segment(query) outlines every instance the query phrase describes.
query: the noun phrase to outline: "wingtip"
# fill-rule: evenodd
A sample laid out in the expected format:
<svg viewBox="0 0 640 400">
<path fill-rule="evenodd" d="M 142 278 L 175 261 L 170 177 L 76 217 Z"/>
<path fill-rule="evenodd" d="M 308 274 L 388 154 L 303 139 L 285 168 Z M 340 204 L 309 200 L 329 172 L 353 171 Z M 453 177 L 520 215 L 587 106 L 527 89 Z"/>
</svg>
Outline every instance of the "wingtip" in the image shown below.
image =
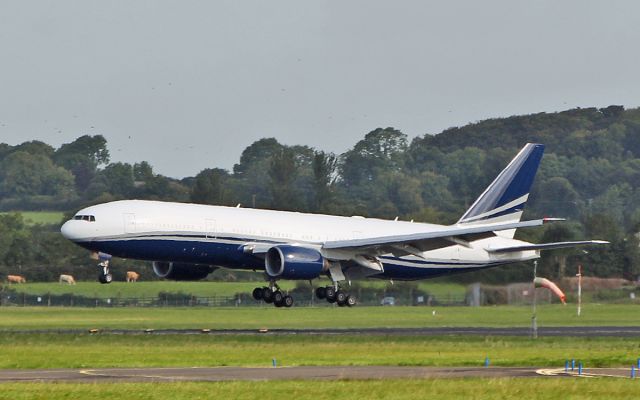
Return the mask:
<svg viewBox="0 0 640 400">
<path fill-rule="evenodd" d="M 557 218 L 549 217 L 545 217 L 541 220 L 543 220 L 543 223 L 555 222 L 559 222 L 566 221 L 566 219 L 564 218 Z"/>
</svg>

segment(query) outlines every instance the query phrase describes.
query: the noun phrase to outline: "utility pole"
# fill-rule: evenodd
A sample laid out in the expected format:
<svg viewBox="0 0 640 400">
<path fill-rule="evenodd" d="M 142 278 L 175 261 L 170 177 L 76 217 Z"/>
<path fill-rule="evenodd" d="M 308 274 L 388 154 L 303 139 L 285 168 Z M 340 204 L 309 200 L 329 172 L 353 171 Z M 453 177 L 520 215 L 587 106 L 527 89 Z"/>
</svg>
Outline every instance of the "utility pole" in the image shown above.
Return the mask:
<svg viewBox="0 0 640 400">
<path fill-rule="evenodd" d="M 537 298 L 536 291 L 535 280 L 537 276 L 537 261 L 534 261 L 533 278 L 532 284 L 533 290 L 532 314 L 532 330 L 531 334 L 533 339 L 537 339 L 538 335 L 537 328 L 537 323 L 536 306 Z"/>
</svg>

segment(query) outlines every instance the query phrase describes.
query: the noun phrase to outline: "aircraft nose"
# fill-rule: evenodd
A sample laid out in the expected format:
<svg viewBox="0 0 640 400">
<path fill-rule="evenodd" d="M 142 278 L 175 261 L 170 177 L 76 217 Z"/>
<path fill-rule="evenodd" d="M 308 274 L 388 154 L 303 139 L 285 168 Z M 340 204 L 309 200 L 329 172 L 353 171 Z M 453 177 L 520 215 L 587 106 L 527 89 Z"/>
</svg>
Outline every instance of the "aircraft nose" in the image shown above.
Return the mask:
<svg viewBox="0 0 640 400">
<path fill-rule="evenodd" d="M 61 228 L 61 235 L 67 239 L 72 240 L 77 237 L 77 234 L 73 228 L 74 223 L 72 222 L 75 222 L 71 220 L 64 223 Z"/>
</svg>

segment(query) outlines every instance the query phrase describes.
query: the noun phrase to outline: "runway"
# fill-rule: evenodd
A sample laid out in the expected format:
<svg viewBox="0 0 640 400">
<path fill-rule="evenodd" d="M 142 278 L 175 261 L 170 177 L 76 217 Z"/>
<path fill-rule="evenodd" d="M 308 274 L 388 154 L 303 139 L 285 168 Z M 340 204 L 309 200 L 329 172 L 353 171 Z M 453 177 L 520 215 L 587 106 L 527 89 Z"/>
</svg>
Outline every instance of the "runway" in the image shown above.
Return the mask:
<svg viewBox="0 0 640 400">
<path fill-rule="evenodd" d="M 489 377 L 532 377 L 539 376 L 534 368 L 453 368 L 378 366 L 304 366 L 298 367 L 259 368 L 235 367 L 195 368 L 119 368 L 97 369 L 62 369 L 40 370 L 0 370 L 0 382 L 32 381 L 103 382 L 115 381 L 119 382 L 198 381 L 221 381 L 248 380 L 252 381 L 273 380 L 300 380 L 381 379 Z"/>
<path fill-rule="evenodd" d="M 605 377 L 614 378 L 630 378 L 630 370 L 625 368 L 586 368 L 581 371 L 566 371 L 562 368 L 552 369 L 540 369 L 529 367 L 453 367 L 449 368 L 437 367 L 371 366 L 305 366 L 299 367 L 258 368 L 246 367 L 142 368 L 61 369 L 25 370 L 0 370 L 0 382 L 84 382 L 88 383 L 107 382 L 131 382 L 226 381 L 311 380 L 360 380 L 383 379 L 468 378 L 472 377 L 485 378 L 528 377 L 564 377 L 587 378 Z"/>
<path fill-rule="evenodd" d="M 76 329 L 50 330 L 5 330 L 0 333 L 41 334 L 45 333 L 68 334 L 87 334 L 85 333 L 124 335 L 199 335 L 203 334 L 212 335 L 373 335 L 384 336 L 388 335 L 399 336 L 427 336 L 456 335 L 465 336 L 469 335 L 482 336 L 531 336 L 531 329 L 527 327 L 509 327 L 499 328 L 477 327 L 432 327 L 410 328 L 377 328 L 333 329 L 270 329 L 265 327 L 260 329 L 136 329 Z M 640 326 L 562 326 L 558 327 L 538 327 L 538 336 L 542 337 L 546 336 L 603 337 L 640 337 Z"/>
</svg>

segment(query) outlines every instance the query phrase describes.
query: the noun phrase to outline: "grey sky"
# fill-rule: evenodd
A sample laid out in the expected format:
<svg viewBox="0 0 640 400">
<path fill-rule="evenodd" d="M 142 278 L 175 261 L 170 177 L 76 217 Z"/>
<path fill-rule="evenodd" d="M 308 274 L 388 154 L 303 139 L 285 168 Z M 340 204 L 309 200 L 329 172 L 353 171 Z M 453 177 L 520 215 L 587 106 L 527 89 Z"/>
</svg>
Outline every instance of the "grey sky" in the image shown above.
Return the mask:
<svg viewBox="0 0 640 400">
<path fill-rule="evenodd" d="M 412 137 L 491 117 L 615 104 L 633 107 L 640 105 L 640 2 L 538 1 L 386 1 L 79 1 L 2 1 L 0 9 L 0 142 L 15 144 L 36 138 L 57 146 L 84 134 L 102 134 L 107 138 L 113 161 L 149 161 L 157 172 L 174 177 L 190 176 L 207 167 L 231 168 L 247 145 L 262 137 L 274 136 L 284 144 L 304 144 L 341 154 L 375 127 L 394 126 Z"/>
</svg>

